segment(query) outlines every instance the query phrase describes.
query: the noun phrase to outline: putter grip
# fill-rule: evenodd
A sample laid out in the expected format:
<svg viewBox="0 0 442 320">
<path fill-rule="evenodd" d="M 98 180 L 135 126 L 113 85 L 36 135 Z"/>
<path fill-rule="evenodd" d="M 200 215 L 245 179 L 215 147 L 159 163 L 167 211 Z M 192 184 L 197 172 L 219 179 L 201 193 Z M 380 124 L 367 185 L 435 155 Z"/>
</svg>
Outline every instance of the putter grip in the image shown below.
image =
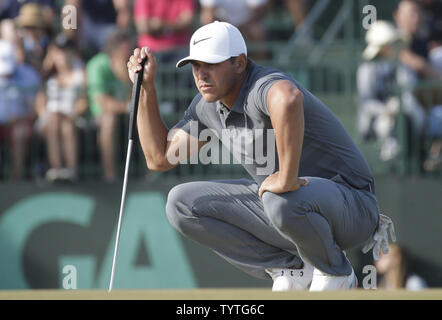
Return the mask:
<svg viewBox="0 0 442 320">
<path fill-rule="evenodd" d="M 138 107 L 140 92 L 143 76 L 145 62 L 148 60 L 146 56 L 141 63 L 141 70 L 135 73 L 135 75 L 132 90 L 130 106 L 130 110 L 129 131 L 128 135 L 129 141 L 133 139 L 135 135 L 137 116 Z"/>
</svg>

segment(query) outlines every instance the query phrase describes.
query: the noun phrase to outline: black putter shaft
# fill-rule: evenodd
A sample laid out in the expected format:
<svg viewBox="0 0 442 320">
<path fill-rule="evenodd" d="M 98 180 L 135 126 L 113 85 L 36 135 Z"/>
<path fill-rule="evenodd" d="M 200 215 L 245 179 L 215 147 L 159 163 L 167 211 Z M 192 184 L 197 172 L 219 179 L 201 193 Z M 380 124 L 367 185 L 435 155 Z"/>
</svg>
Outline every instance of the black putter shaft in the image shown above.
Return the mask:
<svg viewBox="0 0 442 320">
<path fill-rule="evenodd" d="M 147 58 L 144 58 L 141 63 L 141 70 L 135 73 L 134 81 L 132 89 L 131 99 L 130 106 L 129 132 L 128 139 L 133 140 L 136 128 L 137 115 L 140 92 L 142 82 L 145 63 L 147 60 Z"/>
<path fill-rule="evenodd" d="M 113 260 L 112 265 L 111 275 L 109 287 L 108 291 L 110 292 L 113 287 L 114 277 L 115 273 L 116 261 L 118 251 L 119 239 L 121 228 L 122 216 L 124 209 L 127 185 L 128 175 L 133 141 L 134 139 L 136 127 L 137 115 L 139 100 L 140 93 L 143 76 L 145 62 L 148 61 L 146 57 L 141 63 L 141 70 L 135 73 L 134 81 L 132 91 L 130 106 L 129 132 L 128 135 L 128 145 L 123 184 L 122 195 L 121 200 L 119 217 L 117 229 Z"/>
</svg>

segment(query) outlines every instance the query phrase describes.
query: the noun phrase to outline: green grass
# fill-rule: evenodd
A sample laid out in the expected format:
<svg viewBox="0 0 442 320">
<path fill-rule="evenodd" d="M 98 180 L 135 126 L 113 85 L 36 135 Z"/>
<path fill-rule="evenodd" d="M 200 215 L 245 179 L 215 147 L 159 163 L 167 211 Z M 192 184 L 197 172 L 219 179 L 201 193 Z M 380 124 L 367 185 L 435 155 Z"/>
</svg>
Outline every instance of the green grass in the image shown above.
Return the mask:
<svg viewBox="0 0 442 320">
<path fill-rule="evenodd" d="M 442 289 L 432 289 L 417 291 L 395 290 L 365 290 L 361 289 L 344 291 L 316 292 L 301 291 L 280 293 L 272 292 L 268 289 L 255 289 L 234 288 L 230 289 L 208 289 L 176 290 L 169 289 L 153 290 L 115 290 L 110 293 L 104 290 L 38 290 L 0 291 L 0 300 L 385 300 L 442 300 Z"/>
</svg>

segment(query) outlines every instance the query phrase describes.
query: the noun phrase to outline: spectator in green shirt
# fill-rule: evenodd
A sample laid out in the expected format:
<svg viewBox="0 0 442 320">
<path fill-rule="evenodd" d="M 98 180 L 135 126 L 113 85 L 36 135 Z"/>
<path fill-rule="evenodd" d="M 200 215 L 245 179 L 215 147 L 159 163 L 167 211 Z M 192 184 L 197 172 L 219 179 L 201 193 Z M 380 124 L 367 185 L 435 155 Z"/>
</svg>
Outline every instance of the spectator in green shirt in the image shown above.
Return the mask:
<svg viewBox="0 0 442 320">
<path fill-rule="evenodd" d="M 104 177 L 106 181 L 112 181 L 116 179 L 114 152 L 114 136 L 115 124 L 118 116 L 127 112 L 127 107 L 130 97 L 130 92 L 131 84 L 128 76 L 126 62 L 130 56 L 134 46 L 132 39 L 127 33 L 120 31 L 115 31 L 108 38 L 104 51 L 94 56 L 87 64 L 87 75 L 89 102 L 91 112 L 96 119 L 99 127 L 98 134 L 98 140 L 104 172 Z"/>
</svg>

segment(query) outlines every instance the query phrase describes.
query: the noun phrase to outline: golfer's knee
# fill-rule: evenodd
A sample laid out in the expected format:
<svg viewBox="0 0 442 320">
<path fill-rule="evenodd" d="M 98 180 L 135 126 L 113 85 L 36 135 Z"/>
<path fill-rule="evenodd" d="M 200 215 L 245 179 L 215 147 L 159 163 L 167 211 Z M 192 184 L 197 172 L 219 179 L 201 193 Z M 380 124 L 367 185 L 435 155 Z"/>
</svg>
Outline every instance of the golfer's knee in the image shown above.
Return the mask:
<svg viewBox="0 0 442 320">
<path fill-rule="evenodd" d="M 185 184 L 174 186 L 169 192 L 166 204 L 166 214 L 169 221 L 172 226 L 179 231 L 184 234 L 186 234 L 189 228 L 189 224 L 192 224 L 196 218 L 193 214 L 192 209 L 192 205 L 188 202 L 189 196 L 189 192 L 187 189 Z"/>
</svg>

